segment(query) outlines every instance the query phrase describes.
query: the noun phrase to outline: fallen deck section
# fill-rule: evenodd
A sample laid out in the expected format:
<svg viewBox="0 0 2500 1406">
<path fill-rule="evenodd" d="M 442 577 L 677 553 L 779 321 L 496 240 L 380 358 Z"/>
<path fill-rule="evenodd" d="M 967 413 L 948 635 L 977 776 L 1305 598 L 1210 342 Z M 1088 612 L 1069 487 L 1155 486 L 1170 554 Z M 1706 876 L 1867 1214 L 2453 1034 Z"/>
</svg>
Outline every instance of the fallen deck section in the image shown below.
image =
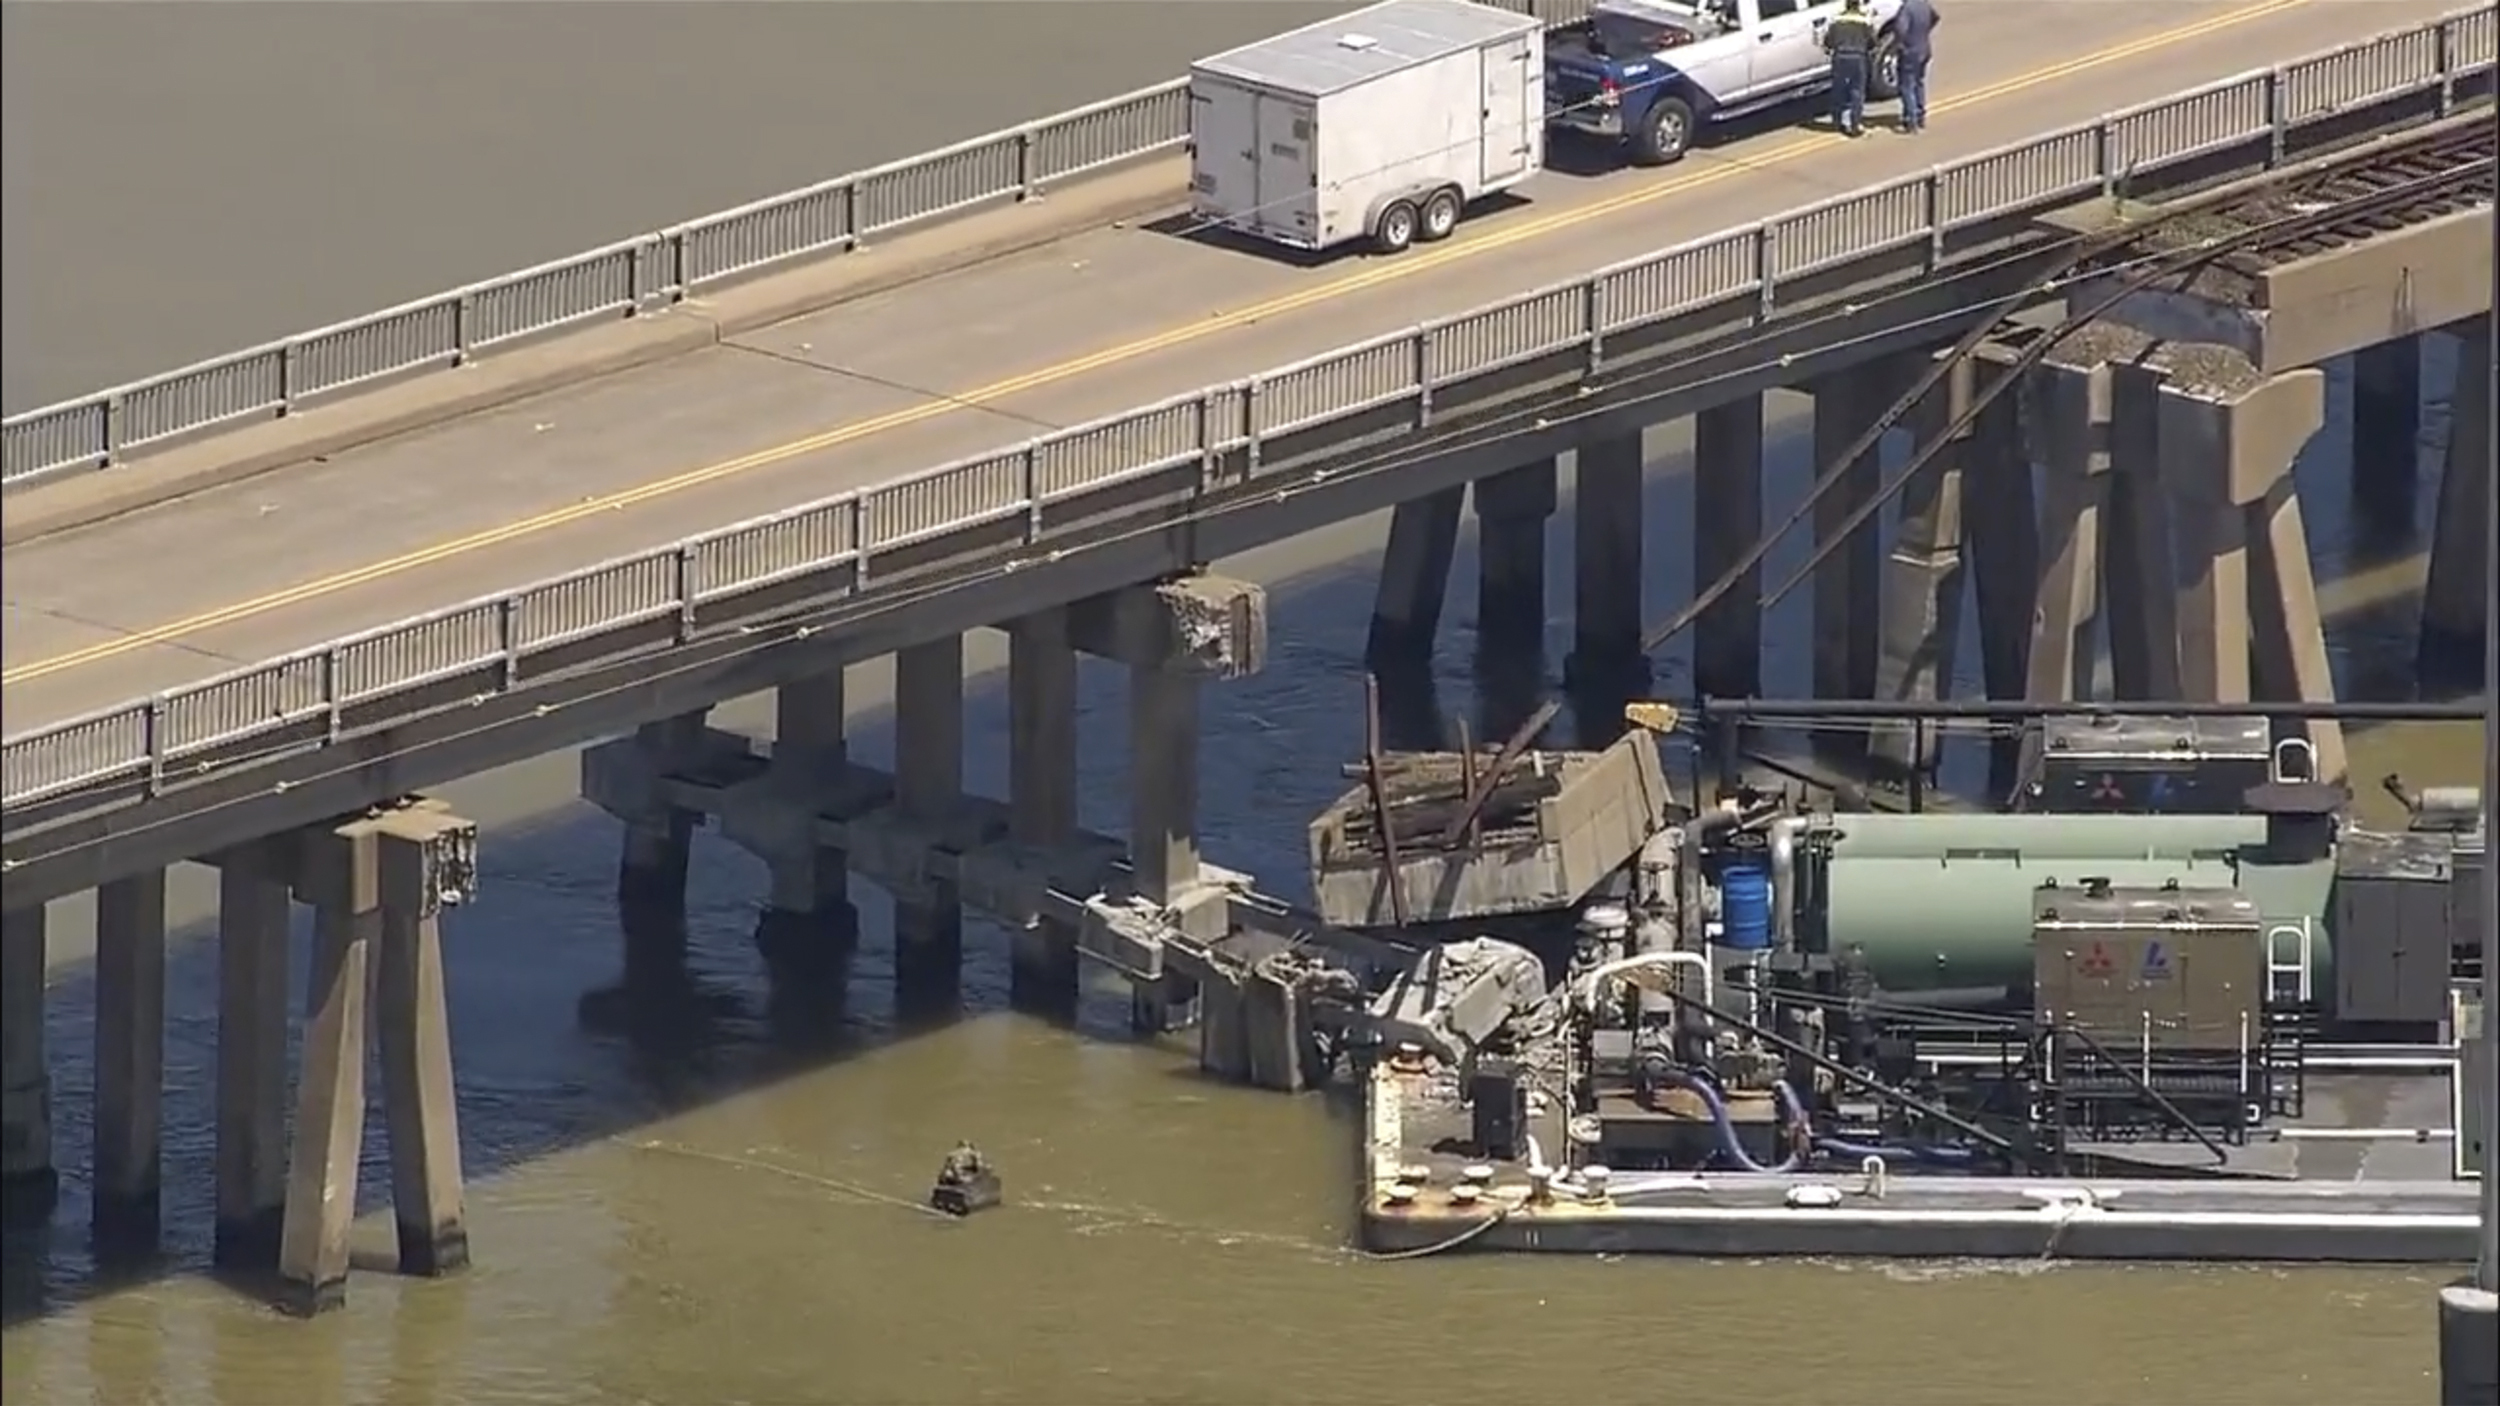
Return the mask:
<svg viewBox="0 0 2500 1406">
<path fill-rule="evenodd" d="M 1308 829 L 1313 892 L 1321 919 L 1339 928 L 1386 928 L 1401 919 L 1425 924 L 1570 908 L 1632 859 L 1665 822 L 1670 795 L 1655 744 L 1646 734 L 1632 733 L 1601 752 L 1530 752 L 1491 783 L 1491 795 L 1468 824 L 1468 797 L 1491 766 L 1491 755 L 1436 752 L 1386 755 L 1380 780 L 1389 826 L 1386 844 L 1369 783 L 1358 785 L 1317 816 Z"/>
</svg>

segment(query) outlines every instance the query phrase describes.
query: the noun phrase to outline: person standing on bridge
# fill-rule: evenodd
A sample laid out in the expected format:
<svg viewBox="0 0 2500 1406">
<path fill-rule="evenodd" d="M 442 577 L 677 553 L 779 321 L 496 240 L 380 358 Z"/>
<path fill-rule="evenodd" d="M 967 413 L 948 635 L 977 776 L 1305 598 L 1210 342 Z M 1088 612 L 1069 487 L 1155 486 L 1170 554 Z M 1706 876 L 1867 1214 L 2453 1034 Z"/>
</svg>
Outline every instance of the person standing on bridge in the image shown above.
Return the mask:
<svg viewBox="0 0 2500 1406">
<path fill-rule="evenodd" d="M 1932 32 L 1939 19 L 1932 0 L 1905 0 L 1893 23 L 1899 69 L 1900 129 L 1912 134 L 1925 129 L 1927 116 L 1927 76 L 1932 50 Z"/>
<path fill-rule="evenodd" d="M 1842 11 L 1824 26 L 1821 43 L 1829 56 L 1835 121 L 1841 133 L 1853 139 L 1863 131 L 1870 58 L 1875 38 L 1874 27 L 1866 12 L 1864 0 L 1844 0 Z"/>
</svg>

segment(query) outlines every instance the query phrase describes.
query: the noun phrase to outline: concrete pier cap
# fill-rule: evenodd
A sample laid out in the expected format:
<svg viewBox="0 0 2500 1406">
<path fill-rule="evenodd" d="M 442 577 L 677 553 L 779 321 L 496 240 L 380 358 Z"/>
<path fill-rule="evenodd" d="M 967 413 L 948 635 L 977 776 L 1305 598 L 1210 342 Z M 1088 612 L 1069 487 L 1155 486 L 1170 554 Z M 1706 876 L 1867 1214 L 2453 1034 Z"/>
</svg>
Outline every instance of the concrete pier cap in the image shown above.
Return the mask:
<svg viewBox="0 0 2500 1406">
<path fill-rule="evenodd" d="M 1073 603 L 1068 609 L 1069 642 L 1081 652 L 1138 668 L 1182 673 L 1223 681 L 1260 673 L 1267 657 L 1268 605 L 1264 586 L 1223 576 L 1201 573 L 1121 589 Z"/>
<path fill-rule="evenodd" d="M 2493 306 L 2494 240 L 2491 211 L 2484 209 L 2453 213 L 2306 257 L 2259 265 L 2248 271 L 2218 265 L 2186 289 L 2141 289 L 2119 300 L 2103 316 L 2165 341 L 2229 347 L 2260 373 L 2297 371 L 2370 346 L 2472 317 Z M 2116 292 L 2124 273 L 2084 282 L 2070 296 L 2074 305 L 2094 305 Z"/>
</svg>

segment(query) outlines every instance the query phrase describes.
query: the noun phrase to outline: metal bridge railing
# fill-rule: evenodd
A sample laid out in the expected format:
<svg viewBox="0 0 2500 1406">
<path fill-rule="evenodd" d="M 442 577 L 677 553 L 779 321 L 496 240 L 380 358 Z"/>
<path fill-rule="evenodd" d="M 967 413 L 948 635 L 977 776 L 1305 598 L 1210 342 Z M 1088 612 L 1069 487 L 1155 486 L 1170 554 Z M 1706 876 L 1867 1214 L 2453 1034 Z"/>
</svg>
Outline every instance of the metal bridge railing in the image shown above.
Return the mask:
<svg viewBox="0 0 2500 1406">
<path fill-rule="evenodd" d="M 109 466 L 132 454 L 211 432 L 258 423 L 385 379 L 463 366 L 478 355 L 586 324 L 654 313 L 725 283 L 766 273 L 793 261 L 856 251 L 868 240 L 976 208 L 1029 198 L 1058 183 L 1185 146 L 1190 121 L 1185 79 L 1179 79 L 548 263 L 68 401 L 10 416 L 0 424 L 0 484 L 12 487 L 64 472 Z M 1586 13 L 1591 0 L 1488 0 L 1559 24 Z"/>
<path fill-rule="evenodd" d="M 813 604 L 885 592 L 888 573 L 926 571 L 941 538 L 970 533 L 958 562 L 1047 545 L 1090 521 L 1078 499 L 1196 464 L 1184 498 L 1234 492 L 1260 472 L 1261 451 L 1287 432 L 1307 451 L 1316 428 L 1401 402 L 1426 422 L 1436 395 L 1504 366 L 1577 348 L 1602 369 L 1607 339 L 1627 329 L 1730 303 L 1763 321 L 1795 309 L 1780 290 L 1797 276 L 1919 249 L 1931 272 L 1950 267 L 1948 234 L 1990 221 L 2056 205 L 2202 155 L 2242 148 L 2256 171 L 2283 163 L 2294 130 L 2324 118 L 2435 89 L 2442 113 L 2456 107 L 2460 82 L 2494 67 L 2495 13 L 2480 8 L 2223 82 L 1622 264 L 1584 278 L 993 453 L 688 538 L 676 544 L 423 616 L 6 740 L 2 805 L 15 806 L 95 788 L 122 798 L 155 795 L 274 752 L 334 743 L 441 709 L 447 684 L 463 701 L 531 686 L 540 667 L 577 669 L 650 651 L 655 626 L 680 645 L 740 631 L 788 610 L 793 593 Z M 1377 415 L 1351 424 L 1352 436 L 1377 431 Z M 1002 523 L 1024 546 L 997 547 Z"/>
</svg>

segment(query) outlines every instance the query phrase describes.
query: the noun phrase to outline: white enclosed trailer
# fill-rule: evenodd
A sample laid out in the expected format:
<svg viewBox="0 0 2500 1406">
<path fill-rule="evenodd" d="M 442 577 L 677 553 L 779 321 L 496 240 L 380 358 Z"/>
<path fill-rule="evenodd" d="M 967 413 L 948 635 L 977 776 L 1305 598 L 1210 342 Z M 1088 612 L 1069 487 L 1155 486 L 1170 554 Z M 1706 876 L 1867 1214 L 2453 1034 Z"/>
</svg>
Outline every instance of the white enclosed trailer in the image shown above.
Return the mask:
<svg viewBox="0 0 2500 1406">
<path fill-rule="evenodd" d="M 1539 19 L 1461 0 L 1389 0 L 1204 60 L 1191 71 L 1193 209 L 1201 219 L 1300 249 L 1316 250 L 1367 237 L 1387 253 L 1449 235 L 1470 201 L 1525 180 L 1544 162 L 1543 29 Z"/>
</svg>

